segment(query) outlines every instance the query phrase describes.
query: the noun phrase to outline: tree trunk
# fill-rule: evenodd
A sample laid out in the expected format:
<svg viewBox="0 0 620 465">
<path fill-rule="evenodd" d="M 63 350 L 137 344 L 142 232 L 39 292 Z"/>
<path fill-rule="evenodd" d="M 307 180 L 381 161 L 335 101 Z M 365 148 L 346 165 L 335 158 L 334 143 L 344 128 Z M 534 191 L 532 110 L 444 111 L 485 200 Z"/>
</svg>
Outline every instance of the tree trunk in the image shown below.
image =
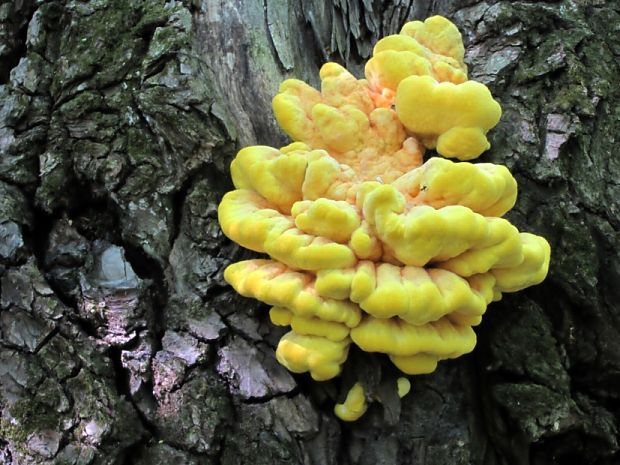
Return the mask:
<svg viewBox="0 0 620 465">
<path fill-rule="evenodd" d="M 542 2 L 370 0 L 194 0 L 166 2 L 153 0 L 5 0 L 0 2 L 0 459 L 3 464 L 387 464 L 617 464 L 620 401 L 620 158 L 615 139 L 620 131 L 619 2 L 576 0 Z M 520 196 L 508 218 L 519 227 L 547 237 L 552 247 L 551 271 L 545 283 L 492 304 L 477 332 L 478 344 L 474 354 L 442 364 L 435 374 L 413 378 L 411 393 L 390 412 L 376 403 L 358 423 L 337 422 L 331 410 L 340 388 L 338 380 L 318 384 L 287 372 L 273 357 L 278 332 L 269 325 L 264 306 L 235 294 L 222 279 L 223 267 L 248 254 L 226 239 L 218 228 L 216 211 L 220 196 L 230 188 L 229 163 L 240 146 L 262 144 L 279 147 L 287 142 L 272 116 L 270 102 L 283 78 L 296 77 L 317 86 L 319 66 L 327 60 L 340 62 L 359 76 L 377 38 L 398 31 L 405 21 L 444 14 L 463 32 L 471 78 L 486 83 L 504 108 L 501 122 L 490 134 L 493 148 L 480 159 L 507 165 L 519 182 Z"/>
</svg>

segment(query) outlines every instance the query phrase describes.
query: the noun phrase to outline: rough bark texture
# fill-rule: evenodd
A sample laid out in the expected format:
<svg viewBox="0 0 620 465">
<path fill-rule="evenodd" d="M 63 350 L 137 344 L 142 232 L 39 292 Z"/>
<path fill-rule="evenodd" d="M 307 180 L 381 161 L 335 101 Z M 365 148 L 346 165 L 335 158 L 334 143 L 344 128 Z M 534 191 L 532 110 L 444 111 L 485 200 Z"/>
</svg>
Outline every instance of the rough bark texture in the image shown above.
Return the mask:
<svg viewBox="0 0 620 465">
<path fill-rule="evenodd" d="M 546 2 L 369 0 L 83 1 L 5 0 L 0 2 L 0 459 L 2 464 L 394 464 L 618 464 L 620 401 L 620 157 L 615 139 L 620 132 L 620 8 L 617 2 L 588 0 Z M 412 393 L 390 411 L 375 405 L 359 423 L 343 425 L 330 412 L 340 388 L 338 381 L 317 385 L 304 376 L 292 376 L 275 362 L 273 351 L 278 332 L 267 324 L 263 306 L 235 295 L 223 282 L 222 269 L 245 254 L 221 235 L 215 211 L 222 193 L 229 189 L 228 165 L 240 145 L 285 143 L 272 117 L 269 103 L 281 80 L 292 75 L 316 85 L 319 66 L 327 59 L 341 62 L 358 74 L 378 37 L 395 32 L 406 20 L 445 14 L 463 30 L 472 77 L 488 84 L 505 111 L 501 123 L 491 134 L 493 149 L 481 159 L 508 165 L 520 184 L 519 201 L 510 218 L 517 226 L 545 236 L 552 244 L 552 266 L 546 283 L 493 304 L 479 329 L 475 354 L 442 365 L 436 374 L 414 379 Z"/>
</svg>

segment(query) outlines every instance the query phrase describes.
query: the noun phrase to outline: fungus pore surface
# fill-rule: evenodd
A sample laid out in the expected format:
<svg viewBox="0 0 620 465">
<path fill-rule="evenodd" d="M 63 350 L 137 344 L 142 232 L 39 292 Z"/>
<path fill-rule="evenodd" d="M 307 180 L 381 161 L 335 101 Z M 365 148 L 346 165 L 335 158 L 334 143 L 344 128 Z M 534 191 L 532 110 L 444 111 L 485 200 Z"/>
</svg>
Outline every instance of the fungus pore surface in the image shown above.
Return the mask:
<svg viewBox="0 0 620 465">
<path fill-rule="evenodd" d="M 501 298 L 503 292 L 514 292 L 541 282 L 547 274 L 551 250 L 545 238 L 521 232 L 502 216 L 516 204 L 517 184 L 507 168 L 489 163 L 468 163 L 490 147 L 486 134 L 500 119 L 501 109 L 485 85 L 468 79 L 461 36 L 455 25 L 441 16 L 406 23 L 400 33 L 379 40 L 365 69 L 365 79 L 358 79 L 337 63 L 326 63 L 320 70 L 321 90 L 293 78 L 283 82 L 272 104 L 278 124 L 295 142 L 281 149 L 257 145 L 240 150 L 230 167 L 235 189 L 224 196 L 217 211 L 224 234 L 245 248 L 264 254 L 264 258 L 232 263 L 225 271 L 225 280 L 243 296 L 255 298 L 271 306 L 270 315 L 273 324 L 292 328 L 279 342 L 276 359 L 293 373 L 307 373 L 319 382 L 339 376 L 352 343 L 365 352 L 383 353 L 406 375 L 431 373 L 440 361 L 472 352 L 476 343 L 475 326 L 479 324 L 488 304 Z M 363 383 L 356 383 L 334 411 L 342 420 L 356 420 L 368 406 Z M 434 157 L 423 160 L 426 148 L 457 161 Z M 398 382 L 399 393 L 409 392 L 407 379 Z"/>
</svg>

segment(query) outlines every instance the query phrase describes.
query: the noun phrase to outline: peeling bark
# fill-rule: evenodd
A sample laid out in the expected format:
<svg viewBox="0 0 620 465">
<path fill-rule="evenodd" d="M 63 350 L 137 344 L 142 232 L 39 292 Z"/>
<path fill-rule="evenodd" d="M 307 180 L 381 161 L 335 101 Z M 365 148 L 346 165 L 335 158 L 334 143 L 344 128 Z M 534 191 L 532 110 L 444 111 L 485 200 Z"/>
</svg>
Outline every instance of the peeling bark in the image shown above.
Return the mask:
<svg viewBox="0 0 620 465">
<path fill-rule="evenodd" d="M 600 0 L 531 2 L 527 1 L 248 0 L 138 1 L 0 1 L 0 463 L 13 464 L 372 464 L 618 464 L 620 290 L 620 163 L 615 138 L 620 129 L 619 4 Z M 285 371 L 272 355 L 280 330 L 269 325 L 264 306 L 234 294 L 222 279 L 225 265 L 248 254 L 222 236 L 217 223 L 217 203 L 230 186 L 228 166 L 238 147 L 251 144 L 279 145 L 287 142 L 271 115 L 270 101 L 283 78 L 294 76 L 316 85 L 320 64 L 333 59 L 359 75 L 378 37 L 397 31 L 405 21 L 435 14 L 447 15 L 463 31 L 471 77 L 488 84 L 505 111 L 500 124 L 490 135 L 493 148 L 481 159 L 507 165 L 517 178 L 521 193 L 509 220 L 550 240 L 553 263 L 546 283 L 493 304 L 477 332 L 479 341 L 474 355 L 444 363 L 434 375 L 416 377 L 409 397 L 385 410 L 376 404 L 356 424 L 341 424 L 330 411 L 342 388 L 339 380 L 319 384 Z"/>
</svg>

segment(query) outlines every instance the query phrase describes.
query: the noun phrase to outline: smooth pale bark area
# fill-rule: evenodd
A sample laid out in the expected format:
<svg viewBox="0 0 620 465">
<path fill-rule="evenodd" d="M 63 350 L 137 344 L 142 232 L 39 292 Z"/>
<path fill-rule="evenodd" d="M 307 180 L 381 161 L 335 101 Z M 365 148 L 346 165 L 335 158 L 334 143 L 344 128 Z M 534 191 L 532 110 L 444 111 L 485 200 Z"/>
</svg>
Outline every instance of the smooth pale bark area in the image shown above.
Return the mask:
<svg viewBox="0 0 620 465">
<path fill-rule="evenodd" d="M 0 1 L 0 463 L 7 464 L 391 464 L 617 464 L 620 389 L 620 158 L 616 139 L 620 131 L 619 3 L 600 1 L 549 1 L 215 0 L 175 2 L 126 0 L 62 1 Z M 545 236 L 553 246 L 550 274 L 543 284 L 492 304 L 477 332 L 478 344 L 474 354 L 441 364 L 436 374 L 412 378 L 412 391 L 401 403 L 394 399 L 375 404 L 359 422 L 343 425 L 331 413 L 345 381 L 311 382 L 308 376 L 292 376 L 275 361 L 274 348 L 280 333 L 267 322 L 265 305 L 237 296 L 223 281 L 222 270 L 232 261 L 252 255 L 226 240 L 218 228 L 216 210 L 220 197 L 231 187 L 228 166 L 237 150 L 247 144 L 285 145 L 269 104 L 283 78 L 295 77 L 317 85 L 319 67 L 327 60 L 338 61 L 359 76 L 377 38 L 398 31 L 404 22 L 436 14 L 448 16 L 463 33 L 471 78 L 486 83 L 505 110 L 501 122 L 490 134 L 492 149 L 479 160 L 508 165 L 520 185 L 517 205 L 507 217 L 520 228 Z M 357 353 L 347 374 L 373 381 L 387 365 L 384 359 Z"/>
</svg>

